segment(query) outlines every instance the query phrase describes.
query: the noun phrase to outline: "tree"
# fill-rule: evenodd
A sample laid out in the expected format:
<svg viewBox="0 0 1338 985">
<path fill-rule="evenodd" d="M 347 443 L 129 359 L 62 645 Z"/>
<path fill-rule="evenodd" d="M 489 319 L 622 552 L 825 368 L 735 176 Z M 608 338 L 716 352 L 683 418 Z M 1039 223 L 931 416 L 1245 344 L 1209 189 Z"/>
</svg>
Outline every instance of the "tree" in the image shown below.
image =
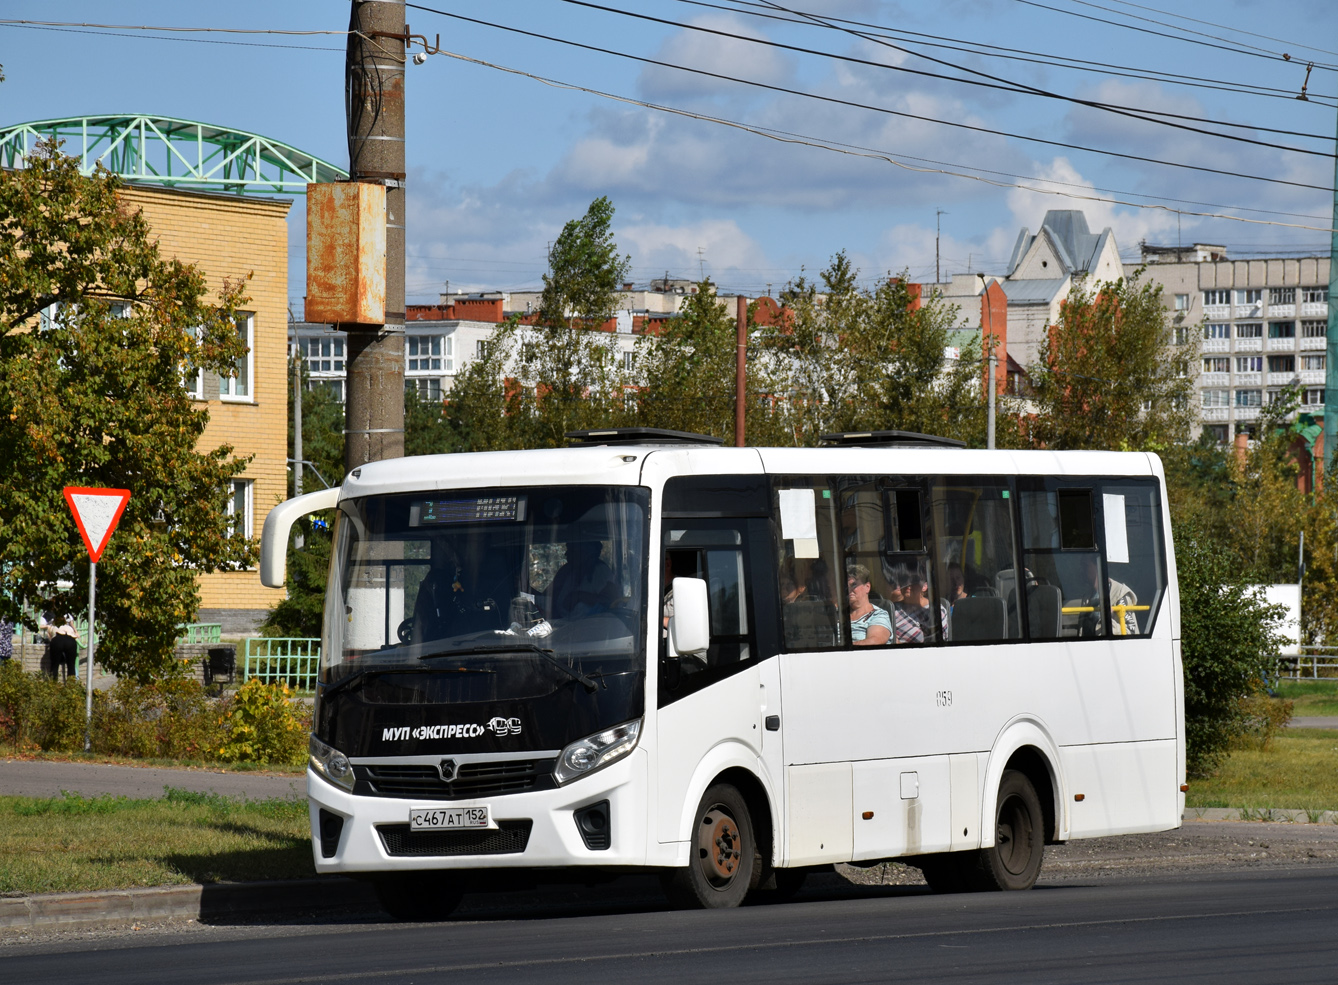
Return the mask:
<svg viewBox="0 0 1338 985">
<path fill-rule="evenodd" d="M 1030 370 L 1035 416 L 1030 422 L 1030 436 L 1035 445 L 1056 449 L 1100 449 L 1157 450 L 1187 441 L 1194 414 L 1192 406 L 1193 382 L 1189 362 L 1197 354 L 1193 344 L 1177 344 L 1161 300 L 1161 286 L 1150 283 L 1140 284 L 1137 277 L 1092 285 L 1076 280 L 1061 308 L 1060 317 L 1041 346 L 1038 363 Z"/>
<path fill-rule="evenodd" d="M 605 196 L 593 201 L 583 218 L 567 222 L 549 253 L 550 272 L 545 275 L 537 325 L 520 333 L 517 366 L 518 386 L 508 394 L 515 434 L 529 432 L 533 439 L 521 444 L 533 447 L 563 447 L 567 430 L 609 426 L 623 418 L 622 375 L 613 338 L 594 330 L 615 315 L 619 289 L 630 267 L 630 257 L 620 256 L 610 227 L 615 208 Z"/>
<path fill-rule="evenodd" d="M 952 329 L 957 310 L 935 295 L 920 297 L 905 276 L 884 278 L 871 290 L 858 287 L 858 272 L 841 251 L 821 275 L 822 290 L 801 278 L 783 294 L 789 316 L 761 331 L 761 346 L 767 354 L 779 414 L 795 444 L 814 444 L 821 432 L 889 429 L 914 431 L 956 438 L 977 446 L 985 444 L 986 399 L 979 337 Z M 956 359 L 947 356 L 956 347 Z"/>
<path fill-rule="evenodd" d="M 731 439 L 734 434 L 737 356 L 737 320 L 718 298 L 713 283 L 705 278 L 685 300 L 677 317 L 662 320 L 660 334 L 644 334 L 637 342 L 632 381 L 635 386 L 637 423 L 643 426 L 667 428 Z"/>
<path fill-rule="evenodd" d="M 244 284 L 226 285 L 216 302 L 209 301 L 202 271 L 159 255 L 146 221 L 118 204 L 119 179 L 105 172 L 81 177 L 77 163 L 49 144 L 20 171 L 0 171 L 0 462 L 0 605 L 12 619 L 21 601 L 58 612 L 81 612 L 87 598 L 88 558 L 62 495 L 63 486 L 128 487 L 131 499 L 99 567 L 100 659 L 111 670 L 145 680 L 170 668 L 178 623 L 191 621 L 198 608 L 197 574 L 254 562 L 254 542 L 232 534 L 226 510 L 228 482 L 246 468 L 228 447 L 198 448 L 208 415 L 193 404 L 182 385 L 183 374 L 200 369 L 227 374 L 246 350 L 234 318 Z"/>
</svg>

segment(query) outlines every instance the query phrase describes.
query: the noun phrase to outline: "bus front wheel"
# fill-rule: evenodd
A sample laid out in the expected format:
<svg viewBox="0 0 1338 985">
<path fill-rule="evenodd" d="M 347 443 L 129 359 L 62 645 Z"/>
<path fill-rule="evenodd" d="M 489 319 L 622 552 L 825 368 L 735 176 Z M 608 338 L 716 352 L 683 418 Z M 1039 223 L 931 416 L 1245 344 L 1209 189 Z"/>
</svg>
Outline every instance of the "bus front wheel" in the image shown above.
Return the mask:
<svg viewBox="0 0 1338 985">
<path fill-rule="evenodd" d="M 739 791 L 730 784 L 715 784 L 705 791 L 697 810 L 688 866 L 673 870 L 662 877 L 662 885 L 671 903 L 681 908 L 726 908 L 739 906 L 750 890 L 754 874 L 759 872 L 758 848 L 748 807 Z"/>
</svg>

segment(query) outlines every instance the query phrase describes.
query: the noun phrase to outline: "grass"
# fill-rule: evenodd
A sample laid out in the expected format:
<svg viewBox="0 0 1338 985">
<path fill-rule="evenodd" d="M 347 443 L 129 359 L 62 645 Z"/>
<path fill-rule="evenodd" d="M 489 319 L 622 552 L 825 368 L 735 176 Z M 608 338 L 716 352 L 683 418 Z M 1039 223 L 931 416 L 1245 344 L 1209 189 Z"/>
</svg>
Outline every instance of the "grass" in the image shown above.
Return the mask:
<svg viewBox="0 0 1338 985">
<path fill-rule="evenodd" d="M 87 891 L 163 885 L 314 877 L 306 801 L 290 799 L 240 800 L 170 788 L 160 800 L 137 800 L 106 795 L 89 799 L 71 794 L 53 798 L 0 797 L 0 894 Z"/>
<path fill-rule="evenodd" d="M 1282 680 L 1277 682 L 1276 687 L 1279 696 L 1294 701 L 1293 716 L 1338 716 L 1338 678 L 1321 678 L 1316 680 Z"/>
<path fill-rule="evenodd" d="M 1215 777 L 1191 781 L 1186 801 L 1188 807 L 1218 807 L 1266 809 L 1338 810 L 1338 730 L 1292 729 L 1274 737 L 1264 749 L 1255 741 L 1238 744 Z"/>
</svg>

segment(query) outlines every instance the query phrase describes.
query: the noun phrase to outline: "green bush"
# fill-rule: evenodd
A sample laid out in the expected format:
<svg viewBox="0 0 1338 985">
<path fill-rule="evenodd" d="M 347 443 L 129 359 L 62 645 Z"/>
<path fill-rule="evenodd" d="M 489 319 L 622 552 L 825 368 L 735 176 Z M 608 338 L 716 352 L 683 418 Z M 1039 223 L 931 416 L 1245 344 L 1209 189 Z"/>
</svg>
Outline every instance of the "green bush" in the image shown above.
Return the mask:
<svg viewBox="0 0 1338 985">
<path fill-rule="evenodd" d="M 1242 579 L 1240 562 L 1189 521 L 1174 528 L 1181 608 L 1181 627 L 1186 729 L 1187 772 L 1194 777 L 1209 776 L 1217 768 L 1235 738 L 1245 733 L 1249 725 L 1244 700 L 1258 693 L 1284 640 L 1276 632 L 1280 607 L 1268 606 L 1259 591 L 1250 589 Z"/>
<path fill-rule="evenodd" d="M 17 661 L 11 660 L 0 664 L 0 739 L 17 750 L 72 751 L 82 747 L 85 721 L 85 694 L 83 682 L 73 678 L 60 683 L 41 675 L 25 673 Z"/>
<path fill-rule="evenodd" d="M 1240 700 L 1241 734 L 1237 741 L 1263 749 L 1267 748 L 1271 740 L 1285 729 L 1292 718 L 1294 706 L 1293 701 L 1271 697 L 1265 693 L 1254 693 Z"/>
<path fill-rule="evenodd" d="M 179 677 L 143 684 L 121 678 L 105 695 L 99 694 L 95 706 L 93 726 L 93 746 L 96 752 L 135 757 L 158 757 L 178 759 L 209 759 L 223 741 L 225 734 L 223 728 L 224 714 L 217 701 L 210 699 L 198 681 L 188 678 Z"/>
<path fill-rule="evenodd" d="M 300 708 L 293 703 L 291 691 L 286 684 L 267 684 L 253 678 L 247 681 L 227 703 L 223 725 L 226 735 L 217 752 L 218 759 L 229 762 L 250 762 L 296 766 L 306 762 L 311 717 L 304 707 Z"/>
</svg>

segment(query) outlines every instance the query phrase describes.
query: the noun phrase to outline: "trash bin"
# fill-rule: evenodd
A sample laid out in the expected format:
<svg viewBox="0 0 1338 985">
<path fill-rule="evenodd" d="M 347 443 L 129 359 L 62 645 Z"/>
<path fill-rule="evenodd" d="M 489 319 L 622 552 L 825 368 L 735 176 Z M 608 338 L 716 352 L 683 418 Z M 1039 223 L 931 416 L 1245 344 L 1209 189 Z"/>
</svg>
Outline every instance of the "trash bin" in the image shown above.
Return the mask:
<svg viewBox="0 0 1338 985">
<path fill-rule="evenodd" d="M 204 683 L 206 687 L 211 685 L 215 677 L 226 677 L 229 683 L 233 680 L 235 672 L 236 646 L 232 645 L 210 647 L 207 652 L 207 657 L 203 662 L 203 671 Z"/>
</svg>

